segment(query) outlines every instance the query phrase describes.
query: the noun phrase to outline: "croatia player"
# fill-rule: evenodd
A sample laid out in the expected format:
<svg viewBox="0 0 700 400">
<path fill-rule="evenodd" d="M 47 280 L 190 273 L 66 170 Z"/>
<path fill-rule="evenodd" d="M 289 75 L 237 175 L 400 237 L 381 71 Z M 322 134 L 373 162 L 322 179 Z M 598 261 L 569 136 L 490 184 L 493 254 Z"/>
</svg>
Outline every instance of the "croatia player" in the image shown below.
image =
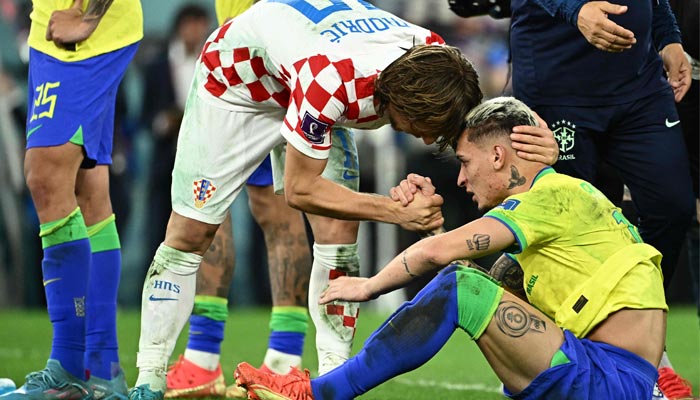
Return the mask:
<svg viewBox="0 0 700 400">
<path fill-rule="evenodd" d="M 391 122 L 394 128 L 421 138 L 427 145 L 436 142 L 444 147 L 461 132 L 464 115 L 482 99 L 475 70 L 457 49 L 445 45 L 439 36 L 362 1 L 338 1 L 273 0 L 260 2 L 213 33 L 204 47 L 196 69 L 179 136 L 172 191 L 173 210 L 164 241 L 157 251 L 144 284 L 141 333 L 138 358 L 139 376 L 130 399 L 161 398 L 165 389 L 165 368 L 177 337 L 192 309 L 196 274 L 201 258 L 247 178 L 275 146 L 287 141 L 284 174 L 285 196 L 289 204 L 307 213 L 315 238 L 310 299 L 316 299 L 332 277 L 344 274 L 343 268 L 356 260 L 357 220 L 370 220 L 397 224 L 409 230 L 429 231 L 442 225 L 441 196 L 417 194 L 406 207 L 385 196 L 355 192 L 322 176 L 332 147 L 331 128 L 335 125 L 373 129 Z M 338 302 L 310 312 L 315 323 L 326 323 L 346 342 L 327 341 L 327 354 L 336 365 L 348 358 L 357 310 L 357 304 Z M 557 150 L 550 131 L 539 127 L 523 128 L 536 152 L 532 157 L 555 161 Z"/>
</svg>

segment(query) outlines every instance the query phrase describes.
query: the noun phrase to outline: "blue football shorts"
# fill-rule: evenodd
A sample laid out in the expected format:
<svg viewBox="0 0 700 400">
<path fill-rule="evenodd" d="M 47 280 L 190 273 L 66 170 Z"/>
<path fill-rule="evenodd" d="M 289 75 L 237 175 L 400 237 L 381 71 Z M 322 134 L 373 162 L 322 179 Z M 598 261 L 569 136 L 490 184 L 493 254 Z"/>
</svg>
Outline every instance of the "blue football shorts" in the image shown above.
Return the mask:
<svg viewBox="0 0 700 400">
<path fill-rule="evenodd" d="M 251 175 L 246 182 L 247 185 L 262 187 L 269 186 L 273 184 L 273 177 L 270 154 L 268 154 L 263 161 Z"/>
<path fill-rule="evenodd" d="M 577 338 L 570 331 L 565 331 L 565 340 L 560 349 L 569 358 L 570 362 L 553 367 L 539 374 L 521 393 L 514 395 L 503 389 L 506 395 L 514 399 L 566 399 L 575 400 L 602 399 L 629 400 L 651 399 L 654 386 L 658 376 L 657 369 L 647 361 L 633 353 L 608 344 Z"/>
<path fill-rule="evenodd" d="M 83 147 L 85 156 L 82 167 L 89 168 L 99 165 L 111 165 L 116 94 L 124 74 L 138 47 L 138 42 L 120 49 L 84 60 L 73 62 L 65 62 L 30 48 L 28 87 L 28 108 L 26 138 L 26 148 L 58 146 L 70 142 Z"/>
</svg>

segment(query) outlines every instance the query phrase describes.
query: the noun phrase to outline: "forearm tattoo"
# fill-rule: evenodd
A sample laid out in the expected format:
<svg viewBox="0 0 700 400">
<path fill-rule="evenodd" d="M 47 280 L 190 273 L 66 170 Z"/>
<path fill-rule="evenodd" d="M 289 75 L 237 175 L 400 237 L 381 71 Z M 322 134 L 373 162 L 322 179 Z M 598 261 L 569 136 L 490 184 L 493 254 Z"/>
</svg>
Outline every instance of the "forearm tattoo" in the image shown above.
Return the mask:
<svg viewBox="0 0 700 400">
<path fill-rule="evenodd" d="M 515 166 L 511 166 L 511 176 L 509 180 L 509 184 L 508 189 L 512 189 L 518 186 L 523 186 L 526 182 L 526 178 L 521 175 L 520 174 L 518 170 Z"/>
<path fill-rule="evenodd" d="M 540 317 L 529 312 L 525 307 L 518 303 L 510 301 L 501 301 L 494 316 L 498 327 L 505 335 L 516 338 L 521 337 L 529 332 L 542 333 L 546 332 L 546 323 Z"/>
<path fill-rule="evenodd" d="M 418 275 L 413 274 L 410 270 L 406 259 L 407 254 L 407 250 L 402 253 L 402 263 L 408 275 L 414 278 L 418 276 Z"/>
<path fill-rule="evenodd" d="M 111 5 L 114 0 L 90 0 L 90 2 L 83 17 L 83 21 L 88 22 L 99 21 L 106 12 Z"/>
<path fill-rule="evenodd" d="M 470 251 L 471 250 L 475 250 L 479 251 L 488 250 L 490 245 L 490 235 L 486 234 L 475 234 L 471 240 L 469 239 L 466 240 L 466 243 Z"/>
</svg>

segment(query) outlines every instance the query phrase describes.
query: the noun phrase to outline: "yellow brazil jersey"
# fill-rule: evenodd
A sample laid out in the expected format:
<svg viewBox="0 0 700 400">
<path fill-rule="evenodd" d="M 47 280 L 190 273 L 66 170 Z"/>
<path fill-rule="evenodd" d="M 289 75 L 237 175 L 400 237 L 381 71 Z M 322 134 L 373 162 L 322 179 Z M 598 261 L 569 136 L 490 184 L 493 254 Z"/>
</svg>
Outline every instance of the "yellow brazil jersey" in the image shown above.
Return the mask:
<svg viewBox="0 0 700 400">
<path fill-rule="evenodd" d="M 509 197 L 500 205 L 485 214 L 502 222 L 513 232 L 517 242 L 517 249 L 509 249 L 524 271 L 524 285 L 529 301 L 563 328 L 567 329 L 579 337 L 584 337 L 599 323 L 612 313 L 623 308 L 642 309 L 668 309 L 665 300 L 660 265 L 661 255 L 656 249 L 643 243 L 637 230 L 605 196 L 588 182 L 557 173 L 551 168 L 546 168 L 538 174 L 529 191 Z"/>
<path fill-rule="evenodd" d="M 83 60 L 122 48 L 138 41 L 143 37 L 143 18 L 140 0 L 114 0 L 94 31 L 85 41 L 77 43 L 74 52 L 57 47 L 52 41 L 46 41 L 45 37 L 49 19 L 53 11 L 70 8 L 74 0 L 33 0 L 33 9 L 30 16 L 32 21 L 28 41 L 30 47 L 60 60 L 69 62 Z M 86 0 L 83 4 L 83 11 L 87 10 L 90 0 Z"/>
<path fill-rule="evenodd" d="M 215 4 L 217 19 L 220 26 L 229 19 L 233 18 L 240 14 L 252 6 L 254 0 L 216 0 Z"/>
</svg>

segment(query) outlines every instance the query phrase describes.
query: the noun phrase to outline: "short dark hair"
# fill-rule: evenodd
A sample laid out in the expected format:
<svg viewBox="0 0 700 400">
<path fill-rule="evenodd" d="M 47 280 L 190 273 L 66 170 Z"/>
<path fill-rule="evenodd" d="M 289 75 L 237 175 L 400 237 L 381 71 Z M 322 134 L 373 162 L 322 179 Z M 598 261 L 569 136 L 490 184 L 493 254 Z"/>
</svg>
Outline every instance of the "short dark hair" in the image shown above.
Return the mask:
<svg viewBox="0 0 700 400">
<path fill-rule="evenodd" d="M 171 29 L 171 34 L 175 34 L 185 21 L 189 19 L 205 19 L 209 20 L 210 16 L 207 10 L 203 7 L 195 3 L 189 3 L 180 7 L 173 21 Z"/>
<path fill-rule="evenodd" d="M 513 97 L 496 97 L 481 104 L 472 109 L 466 116 L 464 121 L 466 138 L 470 142 L 479 144 L 486 138 L 493 138 L 499 136 L 508 136 L 512 131 L 513 127 L 521 125 L 539 126 L 533 112 L 527 105 Z M 452 148 L 456 148 L 456 144 Z"/>
<path fill-rule="evenodd" d="M 434 132 L 441 151 L 458 138 L 463 129 L 464 116 L 474 107 L 481 102 L 483 95 L 479 87 L 478 76 L 473 66 L 456 47 L 437 45 L 415 45 L 381 72 L 375 83 L 375 95 L 378 100 L 379 114 L 383 116 L 389 104 L 413 126 L 423 134 Z"/>
</svg>

